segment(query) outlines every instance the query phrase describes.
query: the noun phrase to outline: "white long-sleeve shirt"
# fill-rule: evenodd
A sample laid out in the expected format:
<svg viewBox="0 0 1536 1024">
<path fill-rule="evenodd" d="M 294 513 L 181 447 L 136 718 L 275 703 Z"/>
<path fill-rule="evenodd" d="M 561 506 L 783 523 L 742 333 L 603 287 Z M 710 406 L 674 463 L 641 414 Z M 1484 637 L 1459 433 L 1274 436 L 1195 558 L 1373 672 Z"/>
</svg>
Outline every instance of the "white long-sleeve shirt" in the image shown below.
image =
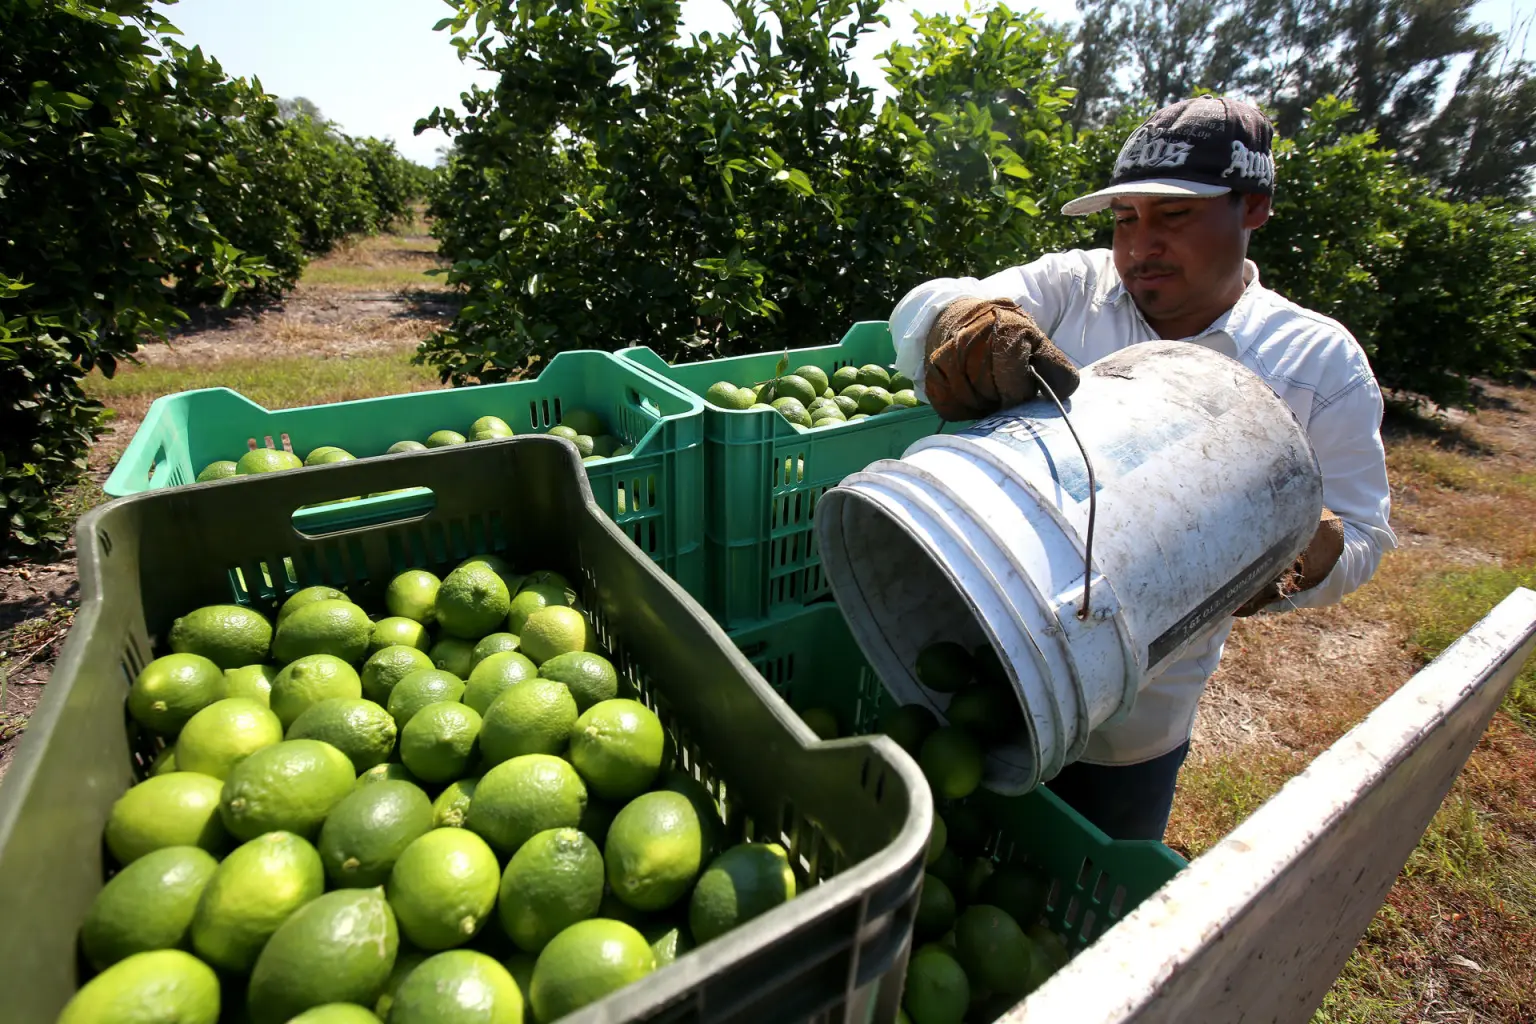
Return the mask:
<svg viewBox="0 0 1536 1024">
<path fill-rule="evenodd" d="M 1256 265 L 1245 260 L 1245 290 L 1234 306 L 1198 335 L 1187 339 L 1237 359 L 1256 373 L 1291 407 L 1309 437 L 1323 476 L 1324 503 L 1344 521 L 1344 551 L 1337 564 L 1320 585 L 1281 603 L 1285 608 L 1322 606 L 1336 602 L 1372 577 L 1384 552 L 1397 546 L 1389 524 L 1390 500 L 1380 425 L 1384 404 L 1366 355 L 1349 331 L 1333 320 L 1299 306 L 1260 284 Z M 946 278 L 926 282 L 904 296 L 889 319 L 897 354 L 896 367 L 913 380 L 922 398 L 926 338 L 940 309 L 956 298 L 1009 298 L 1032 315 L 1048 336 L 1080 367 L 1132 344 L 1159 339 L 1122 284 L 1109 249 L 1055 253 L 982 279 Z M 1219 662 L 1231 620 L 1152 681 L 1141 692 L 1127 720 L 1095 730 L 1082 760 L 1097 764 L 1134 764 L 1168 753 L 1189 739 L 1200 694 Z"/>
</svg>

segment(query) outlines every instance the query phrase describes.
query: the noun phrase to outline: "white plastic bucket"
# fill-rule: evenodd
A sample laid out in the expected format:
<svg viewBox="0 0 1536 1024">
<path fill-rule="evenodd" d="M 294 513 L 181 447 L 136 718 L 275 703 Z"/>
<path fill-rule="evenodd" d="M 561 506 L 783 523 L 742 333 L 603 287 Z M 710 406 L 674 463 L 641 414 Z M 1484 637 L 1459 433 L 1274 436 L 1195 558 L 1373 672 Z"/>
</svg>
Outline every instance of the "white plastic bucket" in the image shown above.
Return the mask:
<svg viewBox="0 0 1536 1024">
<path fill-rule="evenodd" d="M 1069 419 L 1092 460 L 1097 492 L 1089 617 L 1082 619 L 1089 510 L 1088 472 L 1080 449 L 1055 405 L 1046 397 L 985 419 L 963 433 L 934 435 L 911 446 L 901 460 L 881 460 L 823 495 L 815 515 L 819 550 L 831 589 L 870 664 L 898 702 L 925 704 L 942 718 L 950 696 L 922 687 L 911 670 L 920 649 L 940 640 L 991 645 L 1004 664 L 1024 712 L 1025 733 L 988 754 L 986 787 L 1008 795 L 1029 790 L 1081 756 L 1091 730 L 1128 714 L 1141 688 L 1294 561 L 1316 530 L 1322 503 L 1321 476 L 1307 438 L 1291 410 L 1260 378 L 1235 360 L 1195 344 L 1154 341 L 1129 347 L 1084 368 L 1081 386 L 1066 404 Z"/>
</svg>

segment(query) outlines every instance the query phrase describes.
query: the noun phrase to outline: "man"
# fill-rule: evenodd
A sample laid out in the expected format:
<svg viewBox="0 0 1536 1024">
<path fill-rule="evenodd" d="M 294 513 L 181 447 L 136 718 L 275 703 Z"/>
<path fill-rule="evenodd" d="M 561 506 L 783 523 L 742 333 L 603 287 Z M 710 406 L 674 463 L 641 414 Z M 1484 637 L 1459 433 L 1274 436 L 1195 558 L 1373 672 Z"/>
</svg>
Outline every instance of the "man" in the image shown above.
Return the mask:
<svg viewBox="0 0 1536 1024">
<path fill-rule="evenodd" d="M 1239 615 L 1334 603 L 1372 577 L 1383 552 L 1397 543 L 1388 523 L 1389 493 L 1381 435 L 1382 398 L 1366 356 L 1347 329 L 1262 287 L 1257 268 L 1246 256 L 1249 239 L 1269 218 L 1275 183 L 1271 125 L 1256 107 L 1225 99 L 1201 96 L 1157 111 L 1130 136 L 1119 155 L 1108 187 L 1068 202 L 1064 215 L 1114 212 L 1113 249 L 1054 253 L 983 279 L 937 279 L 905 295 L 890 317 L 899 368 L 913 379 L 925 399 L 948 421 L 977 418 L 1037 397 L 1037 373 L 1063 399 L 1078 385 L 1076 368 L 1135 343 L 1168 338 L 1201 344 L 1233 358 L 1259 374 L 1296 414 L 1314 448 L 1324 481 L 1324 514 L 1315 538 L 1294 567 L 1237 611 Z M 1115 839 L 1162 839 L 1169 815 L 1177 772 L 1186 755 L 1199 695 L 1219 662 L 1231 620 L 1142 690 L 1127 721 L 1095 731 L 1082 758 L 1049 783 L 1050 788 Z"/>
</svg>

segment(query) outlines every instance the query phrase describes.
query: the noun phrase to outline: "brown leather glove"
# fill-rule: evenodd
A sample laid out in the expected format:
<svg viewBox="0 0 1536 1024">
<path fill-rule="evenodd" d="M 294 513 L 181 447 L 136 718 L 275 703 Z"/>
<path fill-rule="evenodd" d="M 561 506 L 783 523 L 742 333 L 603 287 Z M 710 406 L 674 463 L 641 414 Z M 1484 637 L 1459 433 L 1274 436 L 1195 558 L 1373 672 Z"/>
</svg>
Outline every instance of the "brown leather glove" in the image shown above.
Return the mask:
<svg viewBox="0 0 1536 1024">
<path fill-rule="evenodd" d="M 1343 521 L 1324 506 L 1319 525 L 1307 547 L 1291 566 L 1275 580 L 1233 613 L 1236 618 L 1250 616 L 1274 602 L 1317 586 L 1324 580 L 1342 555 L 1344 534 Z"/>
<path fill-rule="evenodd" d="M 1030 370 L 1032 365 L 1061 400 L 1074 393 L 1079 383 L 1078 371 L 1067 356 L 1046 336 L 1030 315 L 1010 300 L 956 299 L 943 308 L 926 340 L 925 392 L 929 403 L 945 421 L 976 419 L 1036 398 L 1039 385 Z"/>
</svg>

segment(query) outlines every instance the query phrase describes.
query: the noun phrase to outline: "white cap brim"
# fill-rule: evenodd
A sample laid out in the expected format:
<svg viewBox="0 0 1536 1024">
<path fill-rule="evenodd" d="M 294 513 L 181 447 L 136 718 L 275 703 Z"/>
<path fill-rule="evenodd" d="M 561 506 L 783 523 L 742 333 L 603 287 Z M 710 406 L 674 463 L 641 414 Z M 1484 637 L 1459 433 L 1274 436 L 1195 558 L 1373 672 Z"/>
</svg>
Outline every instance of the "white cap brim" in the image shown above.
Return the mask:
<svg viewBox="0 0 1536 1024">
<path fill-rule="evenodd" d="M 1228 194 L 1231 190 L 1228 186 L 1214 185 L 1172 178 L 1138 180 L 1108 187 L 1080 197 L 1063 205 L 1060 212 L 1064 215 L 1076 216 L 1094 213 L 1108 208 L 1114 198 L 1128 196 L 1187 197 L 1205 198 Z"/>
</svg>

